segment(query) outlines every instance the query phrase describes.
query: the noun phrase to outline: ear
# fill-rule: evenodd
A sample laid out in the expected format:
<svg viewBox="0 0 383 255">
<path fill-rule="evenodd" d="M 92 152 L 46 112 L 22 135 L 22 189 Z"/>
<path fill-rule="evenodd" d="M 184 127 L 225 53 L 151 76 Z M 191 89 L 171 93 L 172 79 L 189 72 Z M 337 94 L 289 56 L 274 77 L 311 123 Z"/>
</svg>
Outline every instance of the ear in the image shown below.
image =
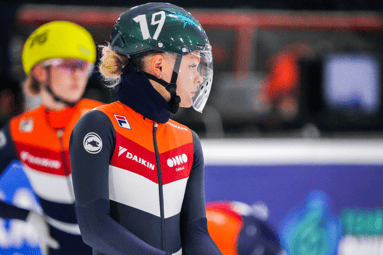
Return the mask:
<svg viewBox="0 0 383 255">
<path fill-rule="evenodd" d="M 32 68 L 31 72 L 31 76 L 32 75 L 40 82 L 42 82 L 46 80 L 48 75 L 47 72 L 46 68 L 40 65 L 36 65 Z"/>
<path fill-rule="evenodd" d="M 162 73 L 163 67 L 163 66 L 165 62 L 163 55 L 159 54 L 157 54 L 152 58 L 151 65 L 152 71 L 156 77 L 160 77 Z"/>
</svg>

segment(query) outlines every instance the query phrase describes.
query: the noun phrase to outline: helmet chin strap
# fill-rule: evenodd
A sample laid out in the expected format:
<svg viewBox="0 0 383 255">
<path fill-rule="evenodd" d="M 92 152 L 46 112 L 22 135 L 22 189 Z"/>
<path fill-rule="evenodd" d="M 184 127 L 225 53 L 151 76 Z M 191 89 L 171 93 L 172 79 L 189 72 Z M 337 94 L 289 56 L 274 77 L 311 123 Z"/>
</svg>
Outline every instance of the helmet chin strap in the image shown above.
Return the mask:
<svg viewBox="0 0 383 255">
<path fill-rule="evenodd" d="M 66 99 L 61 98 L 54 93 L 51 88 L 50 84 L 47 84 L 45 88 L 46 88 L 46 90 L 52 97 L 54 101 L 58 103 L 62 103 L 66 105 L 66 106 L 73 107 L 79 102 L 73 102 L 75 103 L 64 100 Z"/>
<path fill-rule="evenodd" d="M 54 101 L 58 103 L 62 103 L 70 107 L 74 107 L 79 101 L 72 103 L 74 102 L 70 102 L 60 97 L 53 92 L 51 88 L 51 79 L 50 70 L 50 66 L 49 66 L 45 69 L 47 70 L 48 78 L 48 82 L 45 87 L 46 91 L 51 95 Z"/>
<path fill-rule="evenodd" d="M 173 114 L 177 112 L 179 109 L 179 104 L 181 101 L 180 97 L 176 94 L 176 91 L 177 87 L 176 83 L 178 76 L 179 69 L 182 58 L 182 55 L 177 54 L 174 67 L 173 72 L 170 83 L 158 78 L 155 76 L 146 72 L 144 72 L 148 78 L 157 82 L 166 88 L 166 90 L 170 93 L 171 97 L 169 102 L 168 103 Z"/>
</svg>

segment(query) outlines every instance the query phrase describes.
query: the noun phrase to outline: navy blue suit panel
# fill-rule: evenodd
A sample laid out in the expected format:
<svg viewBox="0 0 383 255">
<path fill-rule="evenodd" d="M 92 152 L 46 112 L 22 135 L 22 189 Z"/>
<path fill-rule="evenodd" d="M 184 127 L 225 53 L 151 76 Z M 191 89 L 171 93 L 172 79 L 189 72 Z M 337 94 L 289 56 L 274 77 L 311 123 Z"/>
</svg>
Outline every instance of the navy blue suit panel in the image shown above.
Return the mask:
<svg viewBox="0 0 383 255">
<path fill-rule="evenodd" d="M 84 205 L 97 199 L 102 199 L 109 200 L 108 179 L 108 171 L 110 158 L 113 153 L 115 144 L 115 134 L 113 126 L 108 117 L 104 113 L 94 110 L 87 113 L 79 119 L 74 128 L 71 135 L 69 147 L 70 158 L 71 160 L 72 178 L 74 186 L 75 197 L 76 205 Z M 85 135 L 95 133 L 100 137 L 102 144 L 99 145 L 102 147 L 101 151 L 95 154 L 87 152 L 84 147 L 83 142 Z"/>
<path fill-rule="evenodd" d="M 82 236 L 84 241 L 93 248 L 93 254 L 111 254 L 118 255 L 131 254 L 166 255 L 167 253 L 149 245 L 130 232 L 113 219 L 110 214 L 111 204 L 109 198 L 109 189 L 108 185 L 109 177 L 109 162 L 114 151 L 115 147 L 115 133 L 113 125 L 107 115 L 100 111 L 94 110 L 83 116 L 76 125 L 72 133 L 70 144 L 70 152 L 73 182 L 76 202 L 76 210 Z M 97 134 L 102 142 L 102 148 L 98 153 L 93 154 L 86 151 L 83 144 L 84 136 L 93 134 Z"/>
<path fill-rule="evenodd" d="M 11 162 L 18 159 L 15 146 L 9 130 L 9 124 L 6 124 L 0 131 L 0 175 L 2 174 Z"/>
<path fill-rule="evenodd" d="M 181 216 L 181 229 L 182 241 L 183 255 L 192 254 L 210 255 L 213 254 L 222 254 L 210 236 L 207 229 L 206 208 L 204 189 L 204 161 L 202 149 L 198 135 L 193 130 L 193 137 L 194 155 L 193 166 L 189 178 L 182 207 Z"/>
<path fill-rule="evenodd" d="M 24 220 L 27 218 L 29 211 L 29 210 L 21 208 L 15 206 L 10 204 L 3 201 L 0 201 L 0 218 L 9 219 L 15 219 Z"/>
<path fill-rule="evenodd" d="M 207 218 L 200 218 L 198 219 L 183 225 L 182 226 L 181 235 L 182 233 L 182 239 L 183 255 L 192 255 L 196 254 L 203 255 L 221 255 L 221 252 L 210 236 L 208 232 L 207 225 Z"/>
</svg>

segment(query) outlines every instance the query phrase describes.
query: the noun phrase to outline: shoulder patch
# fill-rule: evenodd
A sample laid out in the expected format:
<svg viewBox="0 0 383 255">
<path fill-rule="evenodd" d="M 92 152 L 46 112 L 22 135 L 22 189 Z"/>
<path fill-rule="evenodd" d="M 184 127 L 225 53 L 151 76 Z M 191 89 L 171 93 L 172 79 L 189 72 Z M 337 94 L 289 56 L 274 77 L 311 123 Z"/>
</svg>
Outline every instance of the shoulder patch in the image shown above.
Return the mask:
<svg viewBox="0 0 383 255">
<path fill-rule="evenodd" d="M 118 123 L 120 127 L 128 129 L 131 129 L 131 127 L 128 121 L 125 116 L 119 115 L 114 114 L 115 118 Z"/>
<path fill-rule="evenodd" d="M 21 119 L 19 126 L 19 130 L 23 132 L 31 132 L 33 129 L 33 118 L 25 118 Z"/>
<path fill-rule="evenodd" d="M 101 150 L 103 145 L 101 137 L 96 133 L 92 132 L 89 133 L 84 136 L 83 144 L 84 148 L 88 153 L 95 154 L 99 153 Z"/>
</svg>

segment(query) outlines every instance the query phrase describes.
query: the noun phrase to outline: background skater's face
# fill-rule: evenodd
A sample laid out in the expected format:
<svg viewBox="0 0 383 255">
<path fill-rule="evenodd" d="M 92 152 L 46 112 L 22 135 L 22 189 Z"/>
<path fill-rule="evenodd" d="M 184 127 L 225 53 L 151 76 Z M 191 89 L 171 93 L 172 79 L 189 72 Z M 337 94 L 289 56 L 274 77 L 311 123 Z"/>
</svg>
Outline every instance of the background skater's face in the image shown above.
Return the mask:
<svg viewBox="0 0 383 255">
<path fill-rule="evenodd" d="M 65 59 L 61 61 L 61 63 L 56 65 L 52 65 L 50 69 L 51 88 L 53 92 L 61 98 L 69 102 L 74 103 L 80 100 L 85 90 L 90 73 L 92 69 L 93 65 L 87 61 L 74 59 Z"/>
<path fill-rule="evenodd" d="M 45 80 L 45 83 L 50 84 L 52 90 L 54 94 L 67 101 L 73 103 L 79 101 L 84 93 L 86 85 L 88 81 L 89 75 L 93 68 L 93 64 L 83 60 L 73 59 L 52 59 L 45 62 L 44 65 L 48 67 L 44 73 L 44 75 L 40 76 L 42 80 Z"/>
</svg>

